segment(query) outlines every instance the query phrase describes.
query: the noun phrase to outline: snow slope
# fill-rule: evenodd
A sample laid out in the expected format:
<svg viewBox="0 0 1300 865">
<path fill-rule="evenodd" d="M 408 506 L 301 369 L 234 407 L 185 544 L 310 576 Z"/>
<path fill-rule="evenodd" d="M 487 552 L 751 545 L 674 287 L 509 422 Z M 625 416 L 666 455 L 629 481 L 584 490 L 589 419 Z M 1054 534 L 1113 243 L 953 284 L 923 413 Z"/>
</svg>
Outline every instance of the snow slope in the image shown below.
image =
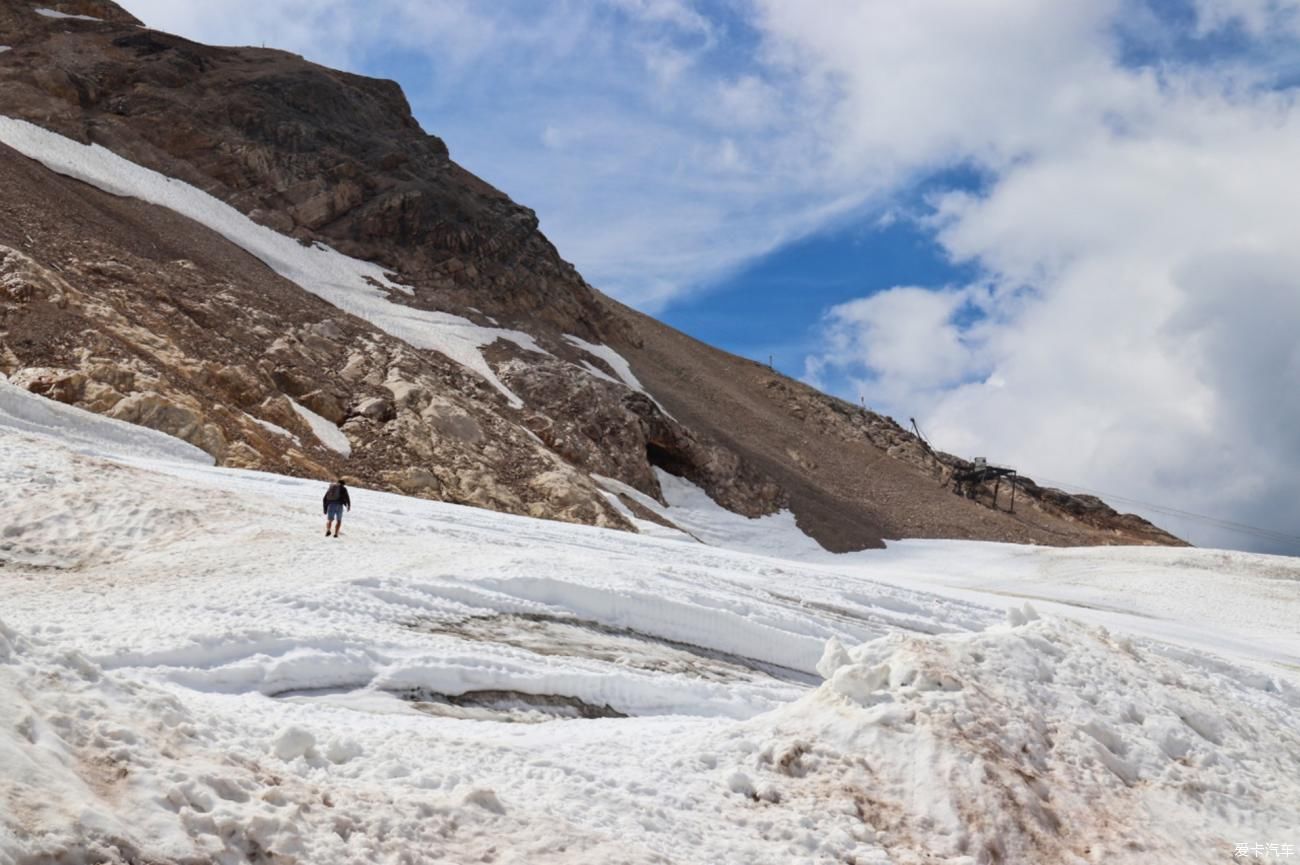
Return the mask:
<svg viewBox="0 0 1300 865">
<path fill-rule="evenodd" d="M 156 459 L 190 461 L 212 466 L 214 459 L 204 451 L 175 437 L 139 426 L 94 414 L 34 395 L 9 383 L 0 374 L 0 435 L 35 434 L 88 454 L 108 456 L 133 456 Z"/>
<path fill-rule="evenodd" d="M 0 141 L 58 173 L 73 177 L 114 195 L 137 198 L 172 210 L 220 234 L 305 290 L 417 348 L 438 351 L 486 379 L 516 408 L 523 403 L 498 379 L 480 350 L 502 338 L 530 351 L 548 355 L 528 334 L 519 331 L 478 326 L 468 319 L 448 313 L 416 309 L 390 300 L 390 292 L 411 293 L 409 288 L 389 280 L 380 266 L 348 257 L 324 245 L 303 246 L 294 239 L 256 223 L 231 206 L 190 185 L 133 163 L 98 145 L 85 145 L 21 120 L 0 116 Z"/>
<path fill-rule="evenodd" d="M 947 541 L 837 558 L 804 547 L 801 560 L 738 550 L 754 526 L 727 526 L 704 498 L 668 483 L 669 514 L 712 544 L 679 534 L 649 537 L 533 520 L 357 489 L 340 540 L 323 537 L 319 482 L 211 467 L 106 438 L 94 447 L 95 422 L 67 408 L 62 428 L 0 426 L 0 489 L 5 489 L 0 565 L 0 865 L 45 861 L 654 863 L 1229 862 L 1237 843 L 1300 844 L 1300 700 L 1291 645 L 1268 638 L 1246 667 L 1219 651 L 1227 632 L 1205 627 L 1204 646 L 1174 646 L 1126 626 L 1148 619 L 1161 594 L 1195 571 L 1206 602 L 1170 599 L 1164 613 L 1198 620 L 1270 585 L 1279 623 L 1299 609 L 1297 566 L 1199 551 L 1047 551 Z M 786 526 L 768 517 L 760 534 L 800 552 Z M 1041 613 L 1050 606 L 1107 618 L 1108 628 Z M 1029 607 L 998 592 L 1057 596 Z"/>
</svg>

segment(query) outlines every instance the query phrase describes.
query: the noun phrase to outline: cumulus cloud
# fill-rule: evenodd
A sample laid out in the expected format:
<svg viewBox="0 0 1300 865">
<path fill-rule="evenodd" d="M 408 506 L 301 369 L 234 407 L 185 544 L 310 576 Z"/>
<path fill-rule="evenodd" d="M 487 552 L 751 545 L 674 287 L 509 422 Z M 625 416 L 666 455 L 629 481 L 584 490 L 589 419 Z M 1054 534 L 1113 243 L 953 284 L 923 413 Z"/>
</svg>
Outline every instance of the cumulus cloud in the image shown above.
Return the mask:
<svg viewBox="0 0 1300 865">
<path fill-rule="evenodd" d="M 896 287 L 871 296 L 835 306 L 826 313 L 826 354 L 808 359 L 808 371 L 814 381 L 833 357 L 835 365 L 849 365 L 870 371 L 874 380 L 857 382 L 862 394 L 870 392 L 876 402 L 910 398 L 914 390 L 941 391 L 961 383 L 978 363 L 971 337 L 956 324 L 959 312 L 970 303 L 970 292 L 962 290 L 934 291 L 916 287 Z"/>
<path fill-rule="evenodd" d="M 1204 69 L 1132 69 L 1111 58 L 1085 79 L 1061 76 L 1043 56 L 1043 116 L 1056 126 L 1054 106 L 1062 99 L 1073 105 L 1064 135 L 1034 128 L 1033 111 L 1005 110 L 948 143 L 953 156 L 990 167 L 994 179 L 982 193 L 954 192 L 936 199 L 928 222 L 947 254 L 982 271 L 981 315 L 962 326 L 908 307 L 884 308 L 856 322 L 834 312 L 826 327 L 827 349 L 809 365 L 823 379 L 836 370 L 855 388 L 864 380 L 879 382 L 875 396 L 895 415 L 925 417 L 930 436 L 952 451 L 986 454 L 1040 474 L 1283 531 L 1300 525 L 1298 412 L 1300 385 L 1300 270 L 1293 250 L 1300 231 L 1300 179 L 1291 168 L 1300 115 L 1294 97 L 1233 74 L 1218 75 Z M 899 364 L 886 349 L 900 333 L 930 342 L 961 368 L 943 368 L 945 379 L 966 379 L 937 389 L 934 366 Z M 1200 542 L 1297 552 L 1300 544 L 1254 539 L 1155 513 L 1159 521 Z M 1102 28 L 1083 28 L 1095 51 L 1076 48 L 1064 53 L 1068 66 L 1104 59 L 1110 35 Z M 952 302 L 953 289 L 934 287 L 935 306 Z M 961 356 L 950 347 L 977 340 L 981 349 Z M 883 340 L 883 357 L 852 347 Z M 1201 27 L 1225 26 L 1227 19 L 1211 16 Z"/>
</svg>

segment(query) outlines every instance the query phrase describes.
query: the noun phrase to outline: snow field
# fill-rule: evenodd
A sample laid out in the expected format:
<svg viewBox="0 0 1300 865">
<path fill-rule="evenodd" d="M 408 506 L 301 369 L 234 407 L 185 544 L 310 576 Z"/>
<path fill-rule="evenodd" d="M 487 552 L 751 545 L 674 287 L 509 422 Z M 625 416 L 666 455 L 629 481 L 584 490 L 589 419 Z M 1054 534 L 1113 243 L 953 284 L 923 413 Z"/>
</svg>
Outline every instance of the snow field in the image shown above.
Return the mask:
<svg viewBox="0 0 1300 865">
<path fill-rule="evenodd" d="M 1196 589 L 1230 611 L 1266 595 L 1295 614 L 1294 567 L 1283 560 L 1184 550 L 1050 551 L 986 544 L 918 542 L 849 557 L 830 556 L 783 537 L 801 561 L 733 550 L 793 527 L 727 516 L 678 479 L 665 480 L 666 517 L 714 546 L 675 532 L 649 537 L 529 519 L 357 489 L 340 540 L 323 538 L 322 483 L 181 461 L 151 434 L 137 441 L 63 406 L 58 423 L 1 426 L 0 477 L 8 536 L 0 546 L 0 801 L 22 804 L 0 810 L 0 865 L 45 861 L 356 863 L 413 861 L 786 863 L 1225 862 L 1239 841 L 1291 842 L 1300 832 L 1300 703 L 1285 642 L 1258 650 L 1249 670 L 1218 651 L 1238 648 L 1235 612 L 1216 628 L 1196 603 L 1140 589 L 1197 570 Z M 1179 646 L 1150 638 L 1156 612 L 1185 617 Z M 1074 609 L 1107 629 L 1038 613 Z M 1026 607 L 1020 594 L 1055 596 Z"/>
<path fill-rule="evenodd" d="M 1300 685 L 1300 629 L 1295 625 L 1300 602 L 1300 559 L 1229 551 L 1179 548 L 1104 547 L 1069 549 L 916 540 L 891 543 L 890 549 L 872 557 L 871 579 L 938 592 L 953 598 L 998 605 L 1029 601 L 1045 611 L 1149 637 L 1162 643 L 1162 651 L 1173 652 L 1175 644 L 1208 665 L 1207 651 L 1258 670 L 1263 676 L 1283 676 Z M 850 571 L 863 573 L 857 565 L 848 564 Z"/>
</svg>

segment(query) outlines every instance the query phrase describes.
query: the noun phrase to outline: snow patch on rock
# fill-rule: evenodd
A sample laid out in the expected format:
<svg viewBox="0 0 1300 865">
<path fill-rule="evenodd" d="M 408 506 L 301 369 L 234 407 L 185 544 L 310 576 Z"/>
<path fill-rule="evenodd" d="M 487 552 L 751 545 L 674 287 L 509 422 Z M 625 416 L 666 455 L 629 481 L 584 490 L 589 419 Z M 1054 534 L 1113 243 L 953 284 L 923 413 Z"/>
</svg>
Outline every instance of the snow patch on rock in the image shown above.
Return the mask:
<svg viewBox="0 0 1300 865">
<path fill-rule="evenodd" d="M 326 447 L 346 457 L 351 456 L 351 444 L 346 434 L 332 422 L 295 401 L 290 400 L 293 409 L 307 424 L 319 441 Z"/>
<path fill-rule="evenodd" d="M 695 538 L 707 544 L 727 549 L 794 559 L 834 559 L 817 542 L 799 529 L 793 513 L 787 510 L 757 518 L 749 518 L 726 509 L 717 503 L 700 487 L 688 480 L 655 468 L 664 498 L 668 503 L 667 509 L 655 502 L 652 508 Z"/>
<path fill-rule="evenodd" d="M 66 13 L 43 7 L 38 7 L 33 10 L 36 14 L 44 17 L 61 20 L 79 20 L 99 22 L 104 20 L 100 18 L 82 14 L 74 14 Z"/>
<path fill-rule="evenodd" d="M 245 412 L 245 416 L 252 422 L 272 433 L 286 438 L 292 441 L 296 444 L 301 444 L 299 437 L 288 430 L 273 423 L 256 417 Z"/>
<path fill-rule="evenodd" d="M 172 210 L 203 225 L 257 257 L 277 273 L 324 300 L 417 348 L 438 351 L 484 378 L 516 408 L 523 402 L 500 381 L 480 350 L 498 340 L 507 340 L 527 351 L 548 355 L 529 334 L 507 329 L 483 327 L 454 314 L 416 309 L 388 299 L 391 292 L 411 293 L 410 288 L 389 280 L 381 266 L 349 257 L 320 243 L 305 247 L 292 238 L 256 223 L 229 205 L 195 187 L 133 163 L 100 146 L 82 144 L 22 120 L 0 116 L 0 140 L 50 169 L 116 195 L 137 198 Z"/>
<path fill-rule="evenodd" d="M 563 338 L 572 345 L 605 362 L 618 378 L 613 378 L 598 367 L 586 361 L 582 362 L 582 368 L 590 374 L 598 378 L 620 384 L 649 397 L 666 416 L 672 417 L 643 386 L 632 371 L 630 364 L 623 356 L 608 346 L 592 343 L 574 335 L 565 334 Z"/>
<path fill-rule="evenodd" d="M 574 335 L 565 334 L 564 340 L 585 352 L 605 362 L 614 372 L 619 382 L 632 389 L 641 392 L 645 392 L 643 387 L 632 371 L 629 362 L 609 346 L 592 343 Z M 610 376 L 593 367 L 588 367 L 599 377 L 612 381 Z"/>
</svg>

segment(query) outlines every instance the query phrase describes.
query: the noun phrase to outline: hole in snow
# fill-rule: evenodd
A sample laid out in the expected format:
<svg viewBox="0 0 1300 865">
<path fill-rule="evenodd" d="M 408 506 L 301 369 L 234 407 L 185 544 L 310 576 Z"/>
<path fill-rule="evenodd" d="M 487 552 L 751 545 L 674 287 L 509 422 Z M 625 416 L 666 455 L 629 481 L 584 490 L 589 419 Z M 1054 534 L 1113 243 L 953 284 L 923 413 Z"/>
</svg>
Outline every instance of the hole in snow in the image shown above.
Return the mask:
<svg viewBox="0 0 1300 865">
<path fill-rule="evenodd" d="M 533 694 L 505 689 L 482 689 L 454 695 L 441 693 L 430 688 L 411 688 L 388 690 L 374 690 L 362 685 L 350 687 L 285 691 L 275 694 L 273 698 L 299 702 L 320 703 L 361 712 L 390 715 L 398 701 L 430 716 L 507 723 L 540 723 L 559 720 L 625 718 L 630 716 L 607 705 L 596 705 L 575 697 L 551 694 Z"/>
<path fill-rule="evenodd" d="M 607 705 L 597 706 L 574 697 L 555 695 L 538 695 L 506 690 L 479 690 L 453 696 L 418 689 L 397 694 L 419 710 L 431 715 L 472 720 L 486 720 L 511 723 L 537 723 L 555 720 L 614 718 L 629 717 Z"/>
<path fill-rule="evenodd" d="M 660 638 L 630 629 L 614 627 L 571 617 L 541 614 L 503 614 L 469 617 L 453 620 L 423 619 L 407 623 L 407 627 L 428 633 L 447 634 L 471 641 L 509 645 L 546 656 L 580 657 L 651 672 L 722 682 L 778 680 L 812 687 L 820 684 L 821 678 L 803 672 L 720 651 Z"/>
</svg>

